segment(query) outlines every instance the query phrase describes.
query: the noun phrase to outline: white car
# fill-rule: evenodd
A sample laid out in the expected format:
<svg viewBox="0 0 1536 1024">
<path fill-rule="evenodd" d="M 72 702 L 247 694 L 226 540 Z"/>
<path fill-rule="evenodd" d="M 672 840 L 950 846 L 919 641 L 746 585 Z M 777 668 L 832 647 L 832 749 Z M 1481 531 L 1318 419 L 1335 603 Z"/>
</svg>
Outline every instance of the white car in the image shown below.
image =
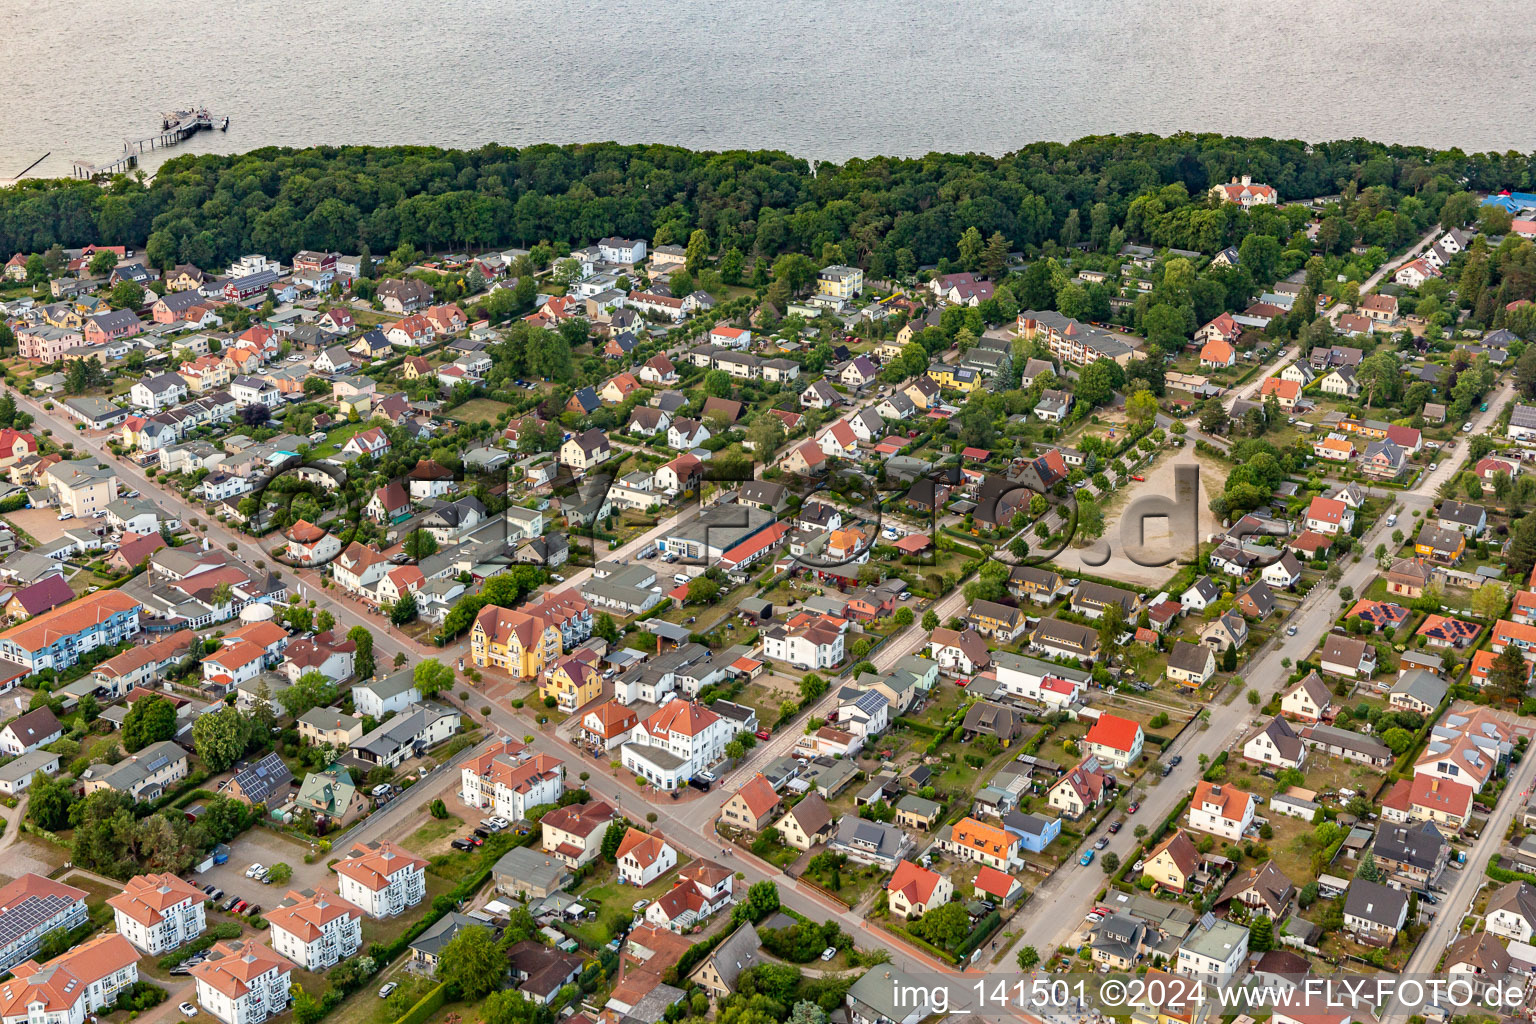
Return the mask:
<svg viewBox="0 0 1536 1024">
<path fill-rule="evenodd" d="M 265 870 L 263 866 L 258 863 L 251 864 L 245 873 L 245 877 L 253 879 L 259 875 Z"/>
<path fill-rule="evenodd" d="M 196 1006 L 189 1002 L 182 1002 L 178 1008 L 182 1015 L 189 1018 L 194 1017 L 198 1014 L 199 1010 Z"/>
<path fill-rule="evenodd" d="M 74 518 L 74 513 L 70 511 L 62 511 L 57 517 L 58 521 L 66 521 Z"/>
<path fill-rule="evenodd" d="M 835 957 L 837 952 L 836 947 L 826 947 L 819 958 L 823 961 L 829 961 Z"/>
<path fill-rule="evenodd" d="M 397 987 L 397 983 L 393 982 L 389 982 L 382 986 L 378 993 L 379 999 L 387 998 Z"/>
<path fill-rule="evenodd" d="M 1462 429 L 1463 432 L 1471 432 L 1473 425 L 1469 420 L 1468 422 L 1464 423 Z"/>
<path fill-rule="evenodd" d="M 637 913 L 645 909 L 650 903 L 650 899 L 641 899 L 632 904 L 632 911 Z"/>
<path fill-rule="evenodd" d="M 510 827 L 510 822 L 502 816 L 495 816 L 490 819 L 491 824 L 498 829 L 505 829 Z"/>
</svg>

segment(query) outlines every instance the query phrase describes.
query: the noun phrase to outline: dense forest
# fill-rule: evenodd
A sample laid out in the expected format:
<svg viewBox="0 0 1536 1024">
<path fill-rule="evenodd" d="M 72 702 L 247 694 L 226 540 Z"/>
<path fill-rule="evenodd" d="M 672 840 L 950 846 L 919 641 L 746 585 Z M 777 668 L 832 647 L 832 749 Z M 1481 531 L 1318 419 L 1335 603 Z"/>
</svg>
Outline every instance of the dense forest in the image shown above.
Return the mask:
<svg viewBox="0 0 1536 1024">
<path fill-rule="evenodd" d="M 426 251 L 546 242 L 559 249 L 613 234 L 681 244 L 702 228 L 717 250 L 770 261 L 784 252 L 836 253 L 882 277 L 953 256 L 966 229 L 1001 235 L 1016 249 L 1091 242 L 1101 249 L 1112 237 L 1210 252 L 1260 231 L 1284 238 L 1296 225 L 1280 225 L 1272 208 L 1250 213 L 1202 202 L 1209 185 L 1244 173 L 1275 186 L 1286 201 L 1333 195 L 1367 201 L 1370 217 L 1335 218 L 1322 242 L 1343 252 L 1353 243 L 1392 246 L 1435 217 L 1453 192 L 1536 186 L 1536 155 L 1478 154 L 1389 146 L 1358 140 L 1321 144 L 1210 135 L 1088 137 L 1070 144 L 1035 143 L 1009 155 L 934 154 L 918 159 L 881 158 L 818 165 L 778 152 L 696 152 L 674 147 L 601 144 L 449 151 L 426 147 L 265 149 L 237 155 L 184 156 L 168 161 L 149 184 L 123 177 L 105 187 L 69 180 L 29 180 L 0 192 L 0 255 L 98 243 L 141 247 L 156 266 L 188 261 L 212 269 L 253 250 L 286 260 L 298 249 L 389 252 L 405 241 Z"/>
</svg>

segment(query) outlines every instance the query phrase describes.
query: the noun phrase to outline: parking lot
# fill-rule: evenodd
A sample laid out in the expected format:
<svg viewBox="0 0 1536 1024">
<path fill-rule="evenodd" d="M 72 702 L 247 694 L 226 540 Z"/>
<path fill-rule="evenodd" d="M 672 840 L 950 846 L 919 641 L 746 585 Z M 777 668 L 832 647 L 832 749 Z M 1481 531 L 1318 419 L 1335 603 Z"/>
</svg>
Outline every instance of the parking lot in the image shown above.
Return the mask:
<svg viewBox="0 0 1536 1024">
<path fill-rule="evenodd" d="M 319 886 L 331 888 L 335 879 L 322 858 L 311 864 L 303 863 L 308 847 L 293 839 L 268 829 L 258 827 L 247 831 L 234 842 L 229 862 L 191 877 L 197 885 L 214 884 L 228 895 L 239 895 L 243 898 L 269 907 L 279 901 L 288 890 Z M 263 885 L 244 876 L 251 863 L 259 863 L 269 868 L 278 863 L 287 863 L 293 870 L 291 881 L 283 886 Z"/>
</svg>

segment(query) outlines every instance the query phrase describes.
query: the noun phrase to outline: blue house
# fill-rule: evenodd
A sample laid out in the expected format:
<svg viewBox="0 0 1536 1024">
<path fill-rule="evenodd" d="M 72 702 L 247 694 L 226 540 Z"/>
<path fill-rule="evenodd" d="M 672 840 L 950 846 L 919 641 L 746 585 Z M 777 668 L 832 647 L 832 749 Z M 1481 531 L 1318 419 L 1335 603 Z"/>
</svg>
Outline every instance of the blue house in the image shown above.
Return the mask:
<svg viewBox="0 0 1536 1024">
<path fill-rule="evenodd" d="M 1042 852 L 1059 836 L 1061 829 L 1061 820 L 1012 810 L 1003 817 L 1003 826 L 1009 832 L 1019 837 L 1021 849 L 1036 853 Z"/>
</svg>

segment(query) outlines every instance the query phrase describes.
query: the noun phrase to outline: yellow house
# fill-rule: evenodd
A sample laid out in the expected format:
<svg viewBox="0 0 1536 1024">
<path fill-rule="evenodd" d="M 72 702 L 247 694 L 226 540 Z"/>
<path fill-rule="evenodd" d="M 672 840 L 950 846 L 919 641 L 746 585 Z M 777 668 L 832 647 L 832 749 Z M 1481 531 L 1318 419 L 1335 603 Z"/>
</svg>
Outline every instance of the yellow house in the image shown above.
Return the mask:
<svg viewBox="0 0 1536 1024">
<path fill-rule="evenodd" d="M 1142 875 L 1151 879 L 1164 888 L 1176 892 L 1185 892 L 1198 867 L 1200 859 L 1197 849 L 1184 830 L 1179 829 L 1168 839 L 1155 848 L 1145 861 Z"/>
<path fill-rule="evenodd" d="M 894 339 L 889 339 L 880 343 L 870 354 L 883 362 L 898 358 L 902 355 L 904 343 Z"/>
<path fill-rule="evenodd" d="M 179 292 L 197 289 L 202 285 L 204 276 L 196 267 L 189 265 L 180 265 L 166 280 L 167 290 L 171 292 Z"/>
<path fill-rule="evenodd" d="M 539 676 L 562 652 L 562 636 L 558 627 L 540 617 L 523 612 L 492 605 L 484 608 L 477 618 L 471 634 L 471 653 L 474 664 L 479 667 L 493 667 L 506 672 L 516 679 L 530 679 Z"/>
<path fill-rule="evenodd" d="M 547 673 L 539 689 L 540 699 L 554 697 L 560 710 L 570 713 L 601 696 L 602 690 L 601 674 L 591 662 L 579 655 L 572 655 L 557 662 L 552 670 Z"/>
<path fill-rule="evenodd" d="M 220 356 L 210 354 L 201 356 L 180 366 L 178 372 L 192 392 L 202 394 L 227 387 L 231 379 L 230 368 Z"/>
<path fill-rule="evenodd" d="M 1465 552 L 1465 536 L 1458 531 L 1445 529 L 1426 523 L 1417 535 L 1415 543 L 1415 553 L 1419 556 L 1439 563 L 1452 564 L 1460 561 Z"/>
<path fill-rule="evenodd" d="M 981 376 L 971 369 L 942 363 L 931 364 L 926 375 L 946 390 L 953 390 L 968 394 L 978 389 L 982 382 Z"/>
<path fill-rule="evenodd" d="M 839 299 L 850 300 L 856 297 L 862 292 L 864 283 L 863 272 L 860 268 L 841 265 L 833 265 L 825 268 L 818 273 L 817 294 Z"/>
<path fill-rule="evenodd" d="M 69 511 L 83 520 L 116 500 L 118 495 L 116 471 L 99 465 L 92 459 L 58 462 L 44 470 L 43 479 L 57 496 L 61 510 Z"/>
</svg>

